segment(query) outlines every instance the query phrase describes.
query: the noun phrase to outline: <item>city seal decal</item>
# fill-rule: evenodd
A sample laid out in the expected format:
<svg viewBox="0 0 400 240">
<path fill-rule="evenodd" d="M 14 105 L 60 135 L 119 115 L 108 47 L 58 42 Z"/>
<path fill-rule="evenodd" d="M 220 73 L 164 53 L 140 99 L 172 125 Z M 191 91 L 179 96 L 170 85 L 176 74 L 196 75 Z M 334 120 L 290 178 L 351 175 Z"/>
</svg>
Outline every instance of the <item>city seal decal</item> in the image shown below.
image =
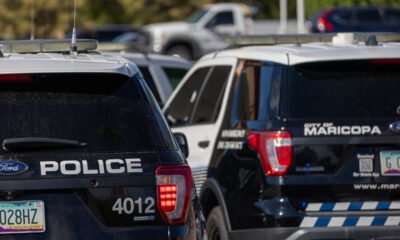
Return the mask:
<svg viewBox="0 0 400 240">
<path fill-rule="evenodd" d="M 16 175 L 21 174 L 25 172 L 29 169 L 28 165 L 24 163 L 17 160 L 3 160 L 5 161 L 0 161 L 0 175 Z"/>
</svg>

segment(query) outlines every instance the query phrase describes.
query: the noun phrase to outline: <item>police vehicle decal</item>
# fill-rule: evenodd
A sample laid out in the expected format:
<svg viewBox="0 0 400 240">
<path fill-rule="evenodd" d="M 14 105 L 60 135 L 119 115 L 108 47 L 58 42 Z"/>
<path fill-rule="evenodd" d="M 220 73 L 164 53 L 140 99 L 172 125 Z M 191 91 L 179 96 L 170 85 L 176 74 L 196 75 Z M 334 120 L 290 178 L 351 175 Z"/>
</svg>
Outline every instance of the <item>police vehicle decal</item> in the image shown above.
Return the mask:
<svg viewBox="0 0 400 240">
<path fill-rule="evenodd" d="M 305 209 L 306 212 L 323 212 L 346 211 L 353 211 L 376 210 L 400 210 L 400 201 L 367 201 L 363 202 L 349 202 L 327 203 L 309 203 Z"/>
<path fill-rule="evenodd" d="M 366 226 L 398 226 L 400 223 L 400 216 L 350 216 L 346 217 L 304 217 L 299 227 L 345 227 Z"/>
<path fill-rule="evenodd" d="M 246 134 L 246 130 L 240 129 L 224 129 L 226 130 L 222 130 L 220 137 L 222 140 L 218 141 L 217 145 L 217 149 L 225 149 L 240 150 L 243 148 L 244 138 Z M 228 139 L 230 140 L 226 141 L 224 141 Z"/>
<path fill-rule="evenodd" d="M 304 136 L 327 136 L 342 135 L 346 136 L 355 135 L 381 135 L 382 133 L 380 129 L 377 125 L 351 125 L 353 126 L 347 125 L 342 125 L 336 126 L 332 123 L 304 123 Z"/>
<path fill-rule="evenodd" d="M 93 168 L 89 168 L 87 160 L 64 160 L 59 162 L 55 161 L 40 161 L 40 174 L 43 176 L 49 175 L 49 173 L 60 173 L 64 175 L 77 175 L 84 174 L 82 175 L 103 174 L 107 173 L 111 174 L 132 173 L 142 173 L 143 171 L 141 161 L 141 159 L 137 158 L 129 158 L 125 159 L 117 159 L 97 160 L 97 165 Z"/>
</svg>

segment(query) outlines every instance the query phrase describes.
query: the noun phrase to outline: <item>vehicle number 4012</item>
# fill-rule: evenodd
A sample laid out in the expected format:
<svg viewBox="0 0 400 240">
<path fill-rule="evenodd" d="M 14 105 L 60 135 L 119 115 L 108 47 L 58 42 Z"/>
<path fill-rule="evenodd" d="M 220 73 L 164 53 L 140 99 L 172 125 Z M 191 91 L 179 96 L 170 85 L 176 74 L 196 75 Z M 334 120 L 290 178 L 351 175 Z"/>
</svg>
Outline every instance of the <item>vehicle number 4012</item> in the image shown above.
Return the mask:
<svg viewBox="0 0 400 240">
<path fill-rule="evenodd" d="M 148 197 L 144 199 L 140 197 L 139 198 L 135 200 L 132 198 L 118 198 L 114 204 L 113 203 L 112 211 L 118 212 L 119 215 L 124 214 L 133 214 L 136 208 L 138 214 L 150 214 L 155 213 L 155 202 L 154 198 L 150 197 Z"/>
</svg>

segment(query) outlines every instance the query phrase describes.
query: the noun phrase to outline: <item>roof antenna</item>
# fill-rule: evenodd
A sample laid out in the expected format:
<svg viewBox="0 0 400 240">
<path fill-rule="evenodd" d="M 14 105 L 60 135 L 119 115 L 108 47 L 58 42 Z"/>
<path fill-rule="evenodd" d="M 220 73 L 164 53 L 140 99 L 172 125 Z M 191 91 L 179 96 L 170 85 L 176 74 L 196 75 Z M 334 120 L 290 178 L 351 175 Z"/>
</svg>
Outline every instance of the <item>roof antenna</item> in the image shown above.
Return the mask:
<svg viewBox="0 0 400 240">
<path fill-rule="evenodd" d="M 78 53 L 77 43 L 76 34 L 76 0 L 74 0 L 74 7 L 73 24 L 73 28 L 71 42 L 70 50 L 70 54 L 72 58 L 76 58 Z"/>
<path fill-rule="evenodd" d="M 34 24 L 35 16 L 35 6 L 34 1 L 36 0 L 31 0 L 31 10 L 30 14 L 31 20 L 31 24 L 30 28 L 31 28 L 30 40 L 34 40 L 35 38 L 35 22 Z"/>
</svg>

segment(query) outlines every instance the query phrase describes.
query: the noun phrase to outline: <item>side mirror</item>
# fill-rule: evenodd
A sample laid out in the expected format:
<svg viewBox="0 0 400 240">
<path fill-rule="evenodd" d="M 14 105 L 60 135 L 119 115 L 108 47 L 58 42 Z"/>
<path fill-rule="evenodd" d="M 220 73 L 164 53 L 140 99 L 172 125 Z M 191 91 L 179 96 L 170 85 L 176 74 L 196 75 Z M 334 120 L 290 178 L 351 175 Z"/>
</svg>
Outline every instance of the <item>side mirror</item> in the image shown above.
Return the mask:
<svg viewBox="0 0 400 240">
<path fill-rule="evenodd" d="M 180 149 L 186 158 L 189 156 L 189 149 L 187 139 L 185 135 L 183 133 L 177 132 L 178 133 L 173 133 L 175 139 Z"/>
</svg>

